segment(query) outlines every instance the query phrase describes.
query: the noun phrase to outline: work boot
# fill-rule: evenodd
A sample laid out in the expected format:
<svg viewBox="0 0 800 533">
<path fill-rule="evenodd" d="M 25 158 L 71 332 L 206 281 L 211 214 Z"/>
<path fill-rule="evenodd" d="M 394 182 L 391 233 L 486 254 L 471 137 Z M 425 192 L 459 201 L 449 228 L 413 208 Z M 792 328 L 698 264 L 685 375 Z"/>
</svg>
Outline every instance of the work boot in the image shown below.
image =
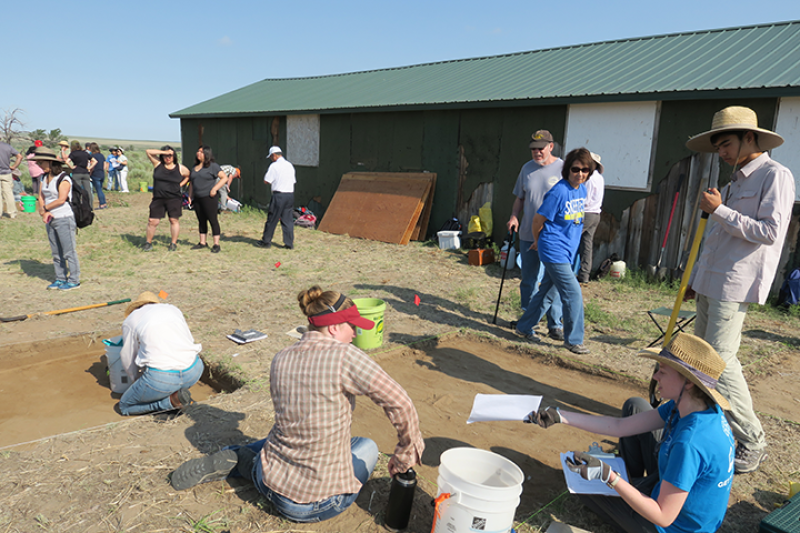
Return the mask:
<svg viewBox="0 0 800 533">
<path fill-rule="evenodd" d="M 561 328 L 550 328 L 548 334 L 551 339 L 558 341 L 564 341 L 564 330 Z"/>
<path fill-rule="evenodd" d="M 564 346 L 573 353 L 578 354 L 589 354 L 590 350 L 583 344 L 576 344 L 572 345 L 565 343 Z"/>
<path fill-rule="evenodd" d="M 256 482 L 253 478 L 253 469 L 256 461 L 259 457 L 259 453 L 254 451 L 246 446 L 242 446 L 236 450 L 238 459 L 237 470 L 242 477 L 251 481 L 252 482 Z"/>
<path fill-rule="evenodd" d="M 177 490 L 185 490 L 197 485 L 204 483 L 225 479 L 236 466 L 238 461 L 237 454 L 234 450 L 227 449 L 208 456 L 190 460 L 179 466 L 172 474 L 170 480 L 171 485 Z"/>
<path fill-rule="evenodd" d="M 181 389 L 171 394 L 170 394 L 169 398 L 173 408 L 176 409 L 183 409 L 195 403 L 194 402 L 188 389 Z"/>
<path fill-rule="evenodd" d="M 736 474 L 749 473 L 756 471 L 759 468 L 760 464 L 766 460 L 768 454 L 765 449 L 759 450 L 750 450 L 744 447 L 740 444 L 737 444 L 735 453 L 734 468 Z"/>
</svg>

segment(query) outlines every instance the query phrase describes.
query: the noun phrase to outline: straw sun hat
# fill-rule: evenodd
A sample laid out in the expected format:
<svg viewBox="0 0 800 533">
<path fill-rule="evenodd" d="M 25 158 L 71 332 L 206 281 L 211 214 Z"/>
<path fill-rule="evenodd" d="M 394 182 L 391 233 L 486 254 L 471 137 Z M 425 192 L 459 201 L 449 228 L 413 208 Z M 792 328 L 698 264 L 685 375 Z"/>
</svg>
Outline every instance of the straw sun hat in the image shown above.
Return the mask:
<svg viewBox="0 0 800 533">
<path fill-rule="evenodd" d="M 716 152 L 717 150 L 711 142 L 711 137 L 719 133 L 737 131 L 752 131 L 758 133 L 758 145 L 761 150 L 770 150 L 783 144 L 784 140 L 780 135 L 771 131 L 758 127 L 758 121 L 756 113 L 750 108 L 738 106 L 730 106 L 714 114 L 712 121 L 712 129 L 694 136 L 686 143 L 688 149 L 699 152 Z"/>
<path fill-rule="evenodd" d="M 135 301 L 129 304 L 125 310 L 125 315 L 126 317 L 136 310 L 145 305 L 152 303 L 160 303 L 159 297 L 155 294 L 149 291 L 145 291 L 138 296 Z"/>
<path fill-rule="evenodd" d="M 729 402 L 715 389 L 717 381 L 727 365 L 710 344 L 698 337 L 687 333 L 677 333 L 662 350 L 648 349 L 639 352 L 640 356 L 654 360 L 660 364 L 666 365 L 674 369 L 704 392 L 725 410 L 731 410 Z"/>
<path fill-rule="evenodd" d="M 63 164 L 65 162 L 58 158 L 53 150 L 43 146 L 38 146 L 36 149 L 32 158 L 31 159 L 35 161 L 49 161 L 58 162 Z"/>
</svg>

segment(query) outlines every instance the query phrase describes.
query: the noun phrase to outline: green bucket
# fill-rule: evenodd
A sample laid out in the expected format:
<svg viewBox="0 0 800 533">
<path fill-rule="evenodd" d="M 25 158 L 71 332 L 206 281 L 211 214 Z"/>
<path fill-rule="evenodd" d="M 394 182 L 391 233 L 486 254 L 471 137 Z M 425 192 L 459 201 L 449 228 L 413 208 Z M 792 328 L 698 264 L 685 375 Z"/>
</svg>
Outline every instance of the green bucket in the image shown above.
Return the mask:
<svg viewBox="0 0 800 533">
<path fill-rule="evenodd" d="M 148 192 L 148 182 L 139 182 L 139 191 L 142 192 Z"/>
<path fill-rule="evenodd" d="M 375 327 L 370 330 L 364 330 L 360 328 L 356 328 L 356 336 L 353 342 L 354 345 L 363 350 L 371 349 L 380 347 L 383 342 L 384 315 L 386 304 L 383 300 L 372 298 L 352 299 L 357 307 L 361 316 L 375 322 Z"/>
<path fill-rule="evenodd" d="M 21 200 L 23 204 L 23 212 L 30 213 L 36 212 L 36 208 L 37 198 L 34 196 L 21 196 Z"/>
</svg>

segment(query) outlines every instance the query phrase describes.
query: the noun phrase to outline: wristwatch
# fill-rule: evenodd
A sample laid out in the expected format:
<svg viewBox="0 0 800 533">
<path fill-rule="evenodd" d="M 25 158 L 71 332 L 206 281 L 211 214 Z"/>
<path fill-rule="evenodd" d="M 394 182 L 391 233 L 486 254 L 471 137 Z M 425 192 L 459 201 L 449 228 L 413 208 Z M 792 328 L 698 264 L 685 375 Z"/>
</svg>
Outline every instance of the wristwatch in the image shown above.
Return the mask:
<svg viewBox="0 0 800 533">
<path fill-rule="evenodd" d="M 615 475 L 614 481 L 610 481 L 606 483 L 608 487 L 614 489 L 621 477 L 620 473 L 617 471 L 613 471 Z"/>
</svg>

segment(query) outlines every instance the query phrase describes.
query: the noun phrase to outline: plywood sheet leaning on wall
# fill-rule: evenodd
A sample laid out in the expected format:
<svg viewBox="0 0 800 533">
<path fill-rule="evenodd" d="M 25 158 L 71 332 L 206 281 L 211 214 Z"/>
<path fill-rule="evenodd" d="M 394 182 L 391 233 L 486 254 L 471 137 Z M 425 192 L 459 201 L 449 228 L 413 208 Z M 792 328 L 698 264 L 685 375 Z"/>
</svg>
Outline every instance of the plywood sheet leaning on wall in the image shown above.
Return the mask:
<svg viewBox="0 0 800 533">
<path fill-rule="evenodd" d="M 431 211 L 436 179 L 436 173 L 382 173 L 354 172 L 343 175 L 341 182 L 328 207 L 318 229 L 332 234 L 345 234 L 356 237 L 396 244 L 407 244 L 412 238 L 416 239 L 425 238 Z"/>
</svg>

